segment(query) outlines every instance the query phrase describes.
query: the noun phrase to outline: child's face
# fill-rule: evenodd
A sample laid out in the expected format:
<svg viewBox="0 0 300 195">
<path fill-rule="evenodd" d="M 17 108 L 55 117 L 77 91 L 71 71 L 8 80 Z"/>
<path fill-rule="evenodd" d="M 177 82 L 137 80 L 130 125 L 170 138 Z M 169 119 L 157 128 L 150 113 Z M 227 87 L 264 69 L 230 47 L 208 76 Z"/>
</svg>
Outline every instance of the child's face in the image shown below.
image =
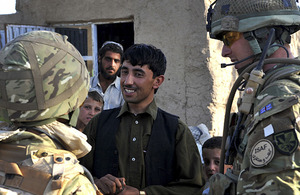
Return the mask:
<svg viewBox="0 0 300 195">
<path fill-rule="evenodd" d="M 87 125 L 87 124 L 94 116 L 102 111 L 103 104 L 100 102 L 98 102 L 89 97 L 88 97 L 80 108 L 80 112 L 78 118 L 83 124 Z"/>
<path fill-rule="evenodd" d="M 207 180 L 214 174 L 219 172 L 219 165 L 220 161 L 221 149 L 217 148 L 212 149 L 205 148 L 203 149 L 202 150 L 202 154 L 204 163 L 203 170 L 204 168 L 205 178 Z"/>
</svg>

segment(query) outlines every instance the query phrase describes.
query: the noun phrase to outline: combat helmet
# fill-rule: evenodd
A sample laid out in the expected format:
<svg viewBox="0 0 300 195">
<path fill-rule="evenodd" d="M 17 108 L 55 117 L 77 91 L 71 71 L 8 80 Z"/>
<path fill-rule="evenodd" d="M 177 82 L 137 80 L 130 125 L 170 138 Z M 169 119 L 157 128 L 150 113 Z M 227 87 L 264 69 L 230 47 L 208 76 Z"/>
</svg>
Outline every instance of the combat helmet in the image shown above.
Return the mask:
<svg viewBox="0 0 300 195">
<path fill-rule="evenodd" d="M 32 31 L 16 38 L 7 44 L 0 52 L 0 120 L 15 122 L 23 122 L 42 121 L 46 119 L 56 118 L 65 115 L 79 107 L 86 98 L 88 91 L 90 78 L 82 57 L 76 48 L 67 41 L 67 37 L 54 32 L 46 31 Z"/>
<path fill-rule="evenodd" d="M 230 31 L 242 32 L 247 40 L 248 40 L 255 54 L 260 53 L 260 49 L 264 43 L 256 43 L 257 39 L 265 37 L 268 32 L 268 27 L 282 27 L 284 28 L 279 30 L 282 32 L 277 32 L 275 39 L 279 39 L 282 43 L 277 44 L 290 43 L 290 34 L 291 34 L 299 30 L 300 26 L 300 17 L 299 4 L 294 0 L 216 0 L 209 8 L 207 16 L 207 30 L 212 38 L 221 40 L 224 33 Z M 254 40 L 254 42 L 250 41 Z"/>
</svg>

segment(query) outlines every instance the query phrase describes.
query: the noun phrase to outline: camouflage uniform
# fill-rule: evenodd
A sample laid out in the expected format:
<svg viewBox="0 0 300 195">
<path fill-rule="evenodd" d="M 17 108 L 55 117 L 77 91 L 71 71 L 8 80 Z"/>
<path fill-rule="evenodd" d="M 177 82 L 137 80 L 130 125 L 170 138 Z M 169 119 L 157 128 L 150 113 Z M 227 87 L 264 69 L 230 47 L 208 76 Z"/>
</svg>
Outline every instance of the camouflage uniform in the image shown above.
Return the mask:
<svg viewBox="0 0 300 195">
<path fill-rule="evenodd" d="M 300 104 L 299 100 L 300 84 L 300 65 L 291 65 L 276 69 L 266 75 L 266 81 L 263 87 L 260 88 L 255 100 L 254 105 L 253 112 L 248 115 L 243 123 L 244 127 L 240 134 L 240 138 L 239 153 L 234 157 L 233 170 L 227 171 L 226 175 L 218 174 L 210 178 L 209 194 L 300 194 L 300 167 L 299 126 L 300 126 L 299 119 Z"/>
<path fill-rule="evenodd" d="M 77 158 L 83 156 L 91 149 L 90 146 L 86 141 L 86 137 L 80 132 L 57 121 L 32 128 L 19 128 L 9 127 L 3 128 L 0 132 L 1 139 L 0 144 L 0 194 L 7 192 L 18 192 L 18 194 L 96 194 L 96 188 L 86 176 L 85 169 L 79 163 Z"/>
<path fill-rule="evenodd" d="M 244 118 L 242 124 L 242 129 L 239 136 L 238 154 L 230 157 L 233 162 L 233 170 L 227 170 L 226 174 L 217 174 L 212 176 L 209 181 L 209 185 L 206 186 L 203 194 L 300 194 L 300 151 L 299 142 L 300 136 L 299 129 L 300 125 L 299 121 L 300 105 L 299 98 L 300 94 L 300 60 L 298 65 L 290 65 L 278 68 L 267 74 L 265 84 L 259 89 L 254 102 L 253 111 Z"/>
<path fill-rule="evenodd" d="M 239 70 L 240 75 L 238 85 L 244 90 L 243 95 L 238 101 L 239 111 L 237 115 L 233 114 L 231 120 L 225 124 L 224 131 L 228 130 L 227 141 L 224 145 L 224 152 L 226 153 L 225 162 L 233 165 L 233 169 L 228 169 L 225 175 L 220 173 L 211 177 L 202 194 L 300 194 L 300 148 L 299 144 L 300 134 L 299 130 L 300 104 L 299 100 L 300 92 L 300 61 L 295 59 L 287 60 L 283 63 L 274 58 L 265 60 L 274 60 L 273 64 L 278 64 L 265 73 L 260 69 L 261 76 L 257 74 L 255 66 L 249 65 L 246 72 Z M 295 1 L 267 0 L 217 0 L 214 9 L 210 8 L 208 15 L 208 28 L 211 38 L 222 40 L 222 35 L 226 32 L 238 31 L 243 33 L 244 38 L 248 41 L 256 59 L 261 58 L 265 44 L 271 28 L 275 28 L 276 36 L 271 43 L 275 47 L 269 47 L 266 51 L 266 56 L 271 56 L 278 48 L 277 44 L 283 45 L 290 42 L 290 35 L 300 29 L 300 13 Z M 227 104 L 231 105 L 233 97 Z M 240 81 L 246 81 L 243 85 Z"/>
<path fill-rule="evenodd" d="M 244 154 L 241 165 L 237 188 L 237 193 L 254 194 L 300 194 L 300 149 L 299 144 L 300 134 L 299 130 L 300 124 L 299 118 L 300 104 L 299 100 L 300 90 L 300 65 L 291 65 L 276 69 L 266 75 L 266 81 L 259 91 L 255 99 L 253 111 L 244 122 L 245 128 L 241 135 L 245 135 L 244 141 L 240 144 L 240 152 Z M 238 160 L 236 160 L 236 167 L 238 167 Z M 245 148 L 244 152 L 241 148 Z"/>
<path fill-rule="evenodd" d="M 69 43 L 66 38 L 56 33 L 47 31 L 34 31 L 18 37 L 3 48 L 0 52 L 0 119 L 7 122 L 7 125 L 1 124 L 0 137 L 0 194 L 15 192 L 19 194 L 93 194 L 100 193 L 95 186 L 89 172 L 79 164 L 78 158 L 82 157 L 90 151 L 91 147 L 86 141 L 86 136 L 72 127 L 57 121 L 61 120 L 72 122 L 73 119 L 71 113 L 78 108 L 85 99 L 87 95 L 89 84 L 89 75 L 81 56 L 74 46 Z"/>
</svg>

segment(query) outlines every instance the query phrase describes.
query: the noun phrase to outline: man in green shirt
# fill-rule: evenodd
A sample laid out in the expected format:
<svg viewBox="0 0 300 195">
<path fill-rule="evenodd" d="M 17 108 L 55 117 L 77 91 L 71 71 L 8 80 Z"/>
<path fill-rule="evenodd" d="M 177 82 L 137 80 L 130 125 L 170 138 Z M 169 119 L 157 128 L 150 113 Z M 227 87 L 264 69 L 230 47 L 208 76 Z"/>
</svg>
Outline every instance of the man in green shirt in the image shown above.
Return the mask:
<svg viewBox="0 0 300 195">
<path fill-rule="evenodd" d="M 164 111 L 157 107 L 154 99 L 154 95 L 164 80 L 164 75 L 166 68 L 166 59 L 162 51 L 151 45 L 141 44 L 136 44 L 127 49 L 122 59 L 121 76 L 121 85 L 122 93 L 126 103 L 121 107 L 104 111 L 93 118 L 84 130 L 93 149 L 87 156 L 81 159 L 81 163 L 89 169 L 95 178 L 95 183 L 104 194 L 112 194 L 116 193 L 123 194 L 195 194 L 199 193 L 203 183 L 201 175 L 202 168 L 200 156 L 194 139 L 188 127 L 179 118 Z"/>
</svg>

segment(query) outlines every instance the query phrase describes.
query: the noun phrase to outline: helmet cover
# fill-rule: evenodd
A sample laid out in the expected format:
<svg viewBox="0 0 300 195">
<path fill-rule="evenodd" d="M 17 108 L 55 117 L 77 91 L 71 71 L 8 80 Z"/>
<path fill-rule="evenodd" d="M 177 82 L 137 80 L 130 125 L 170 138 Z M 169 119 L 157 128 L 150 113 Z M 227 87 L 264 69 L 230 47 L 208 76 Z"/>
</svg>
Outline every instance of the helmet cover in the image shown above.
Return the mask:
<svg viewBox="0 0 300 195">
<path fill-rule="evenodd" d="M 82 57 L 76 48 L 72 44 L 67 41 L 67 37 L 51 31 L 32 31 L 16 38 L 7 44 L 0 52 L 0 120 L 22 122 L 39 121 L 47 119 L 54 118 L 64 115 L 74 110 L 80 106 L 87 96 L 89 85 L 89 75 Z"/>
<path fill-rule="evenodd" d="M 299 8 L 295 0 L 216 0 L 210 7 L 208 11 L 207 20 L 207 30 L 210 34 L 210 38 L 220 39 L 223 32 L 227 31 L 231 31 L 246 32 L 258 29 L 263 27 L 274 26 L 298 26 L 293 33 L 299 30 L 300 22 L 300 13 Z"/>
</svg>

